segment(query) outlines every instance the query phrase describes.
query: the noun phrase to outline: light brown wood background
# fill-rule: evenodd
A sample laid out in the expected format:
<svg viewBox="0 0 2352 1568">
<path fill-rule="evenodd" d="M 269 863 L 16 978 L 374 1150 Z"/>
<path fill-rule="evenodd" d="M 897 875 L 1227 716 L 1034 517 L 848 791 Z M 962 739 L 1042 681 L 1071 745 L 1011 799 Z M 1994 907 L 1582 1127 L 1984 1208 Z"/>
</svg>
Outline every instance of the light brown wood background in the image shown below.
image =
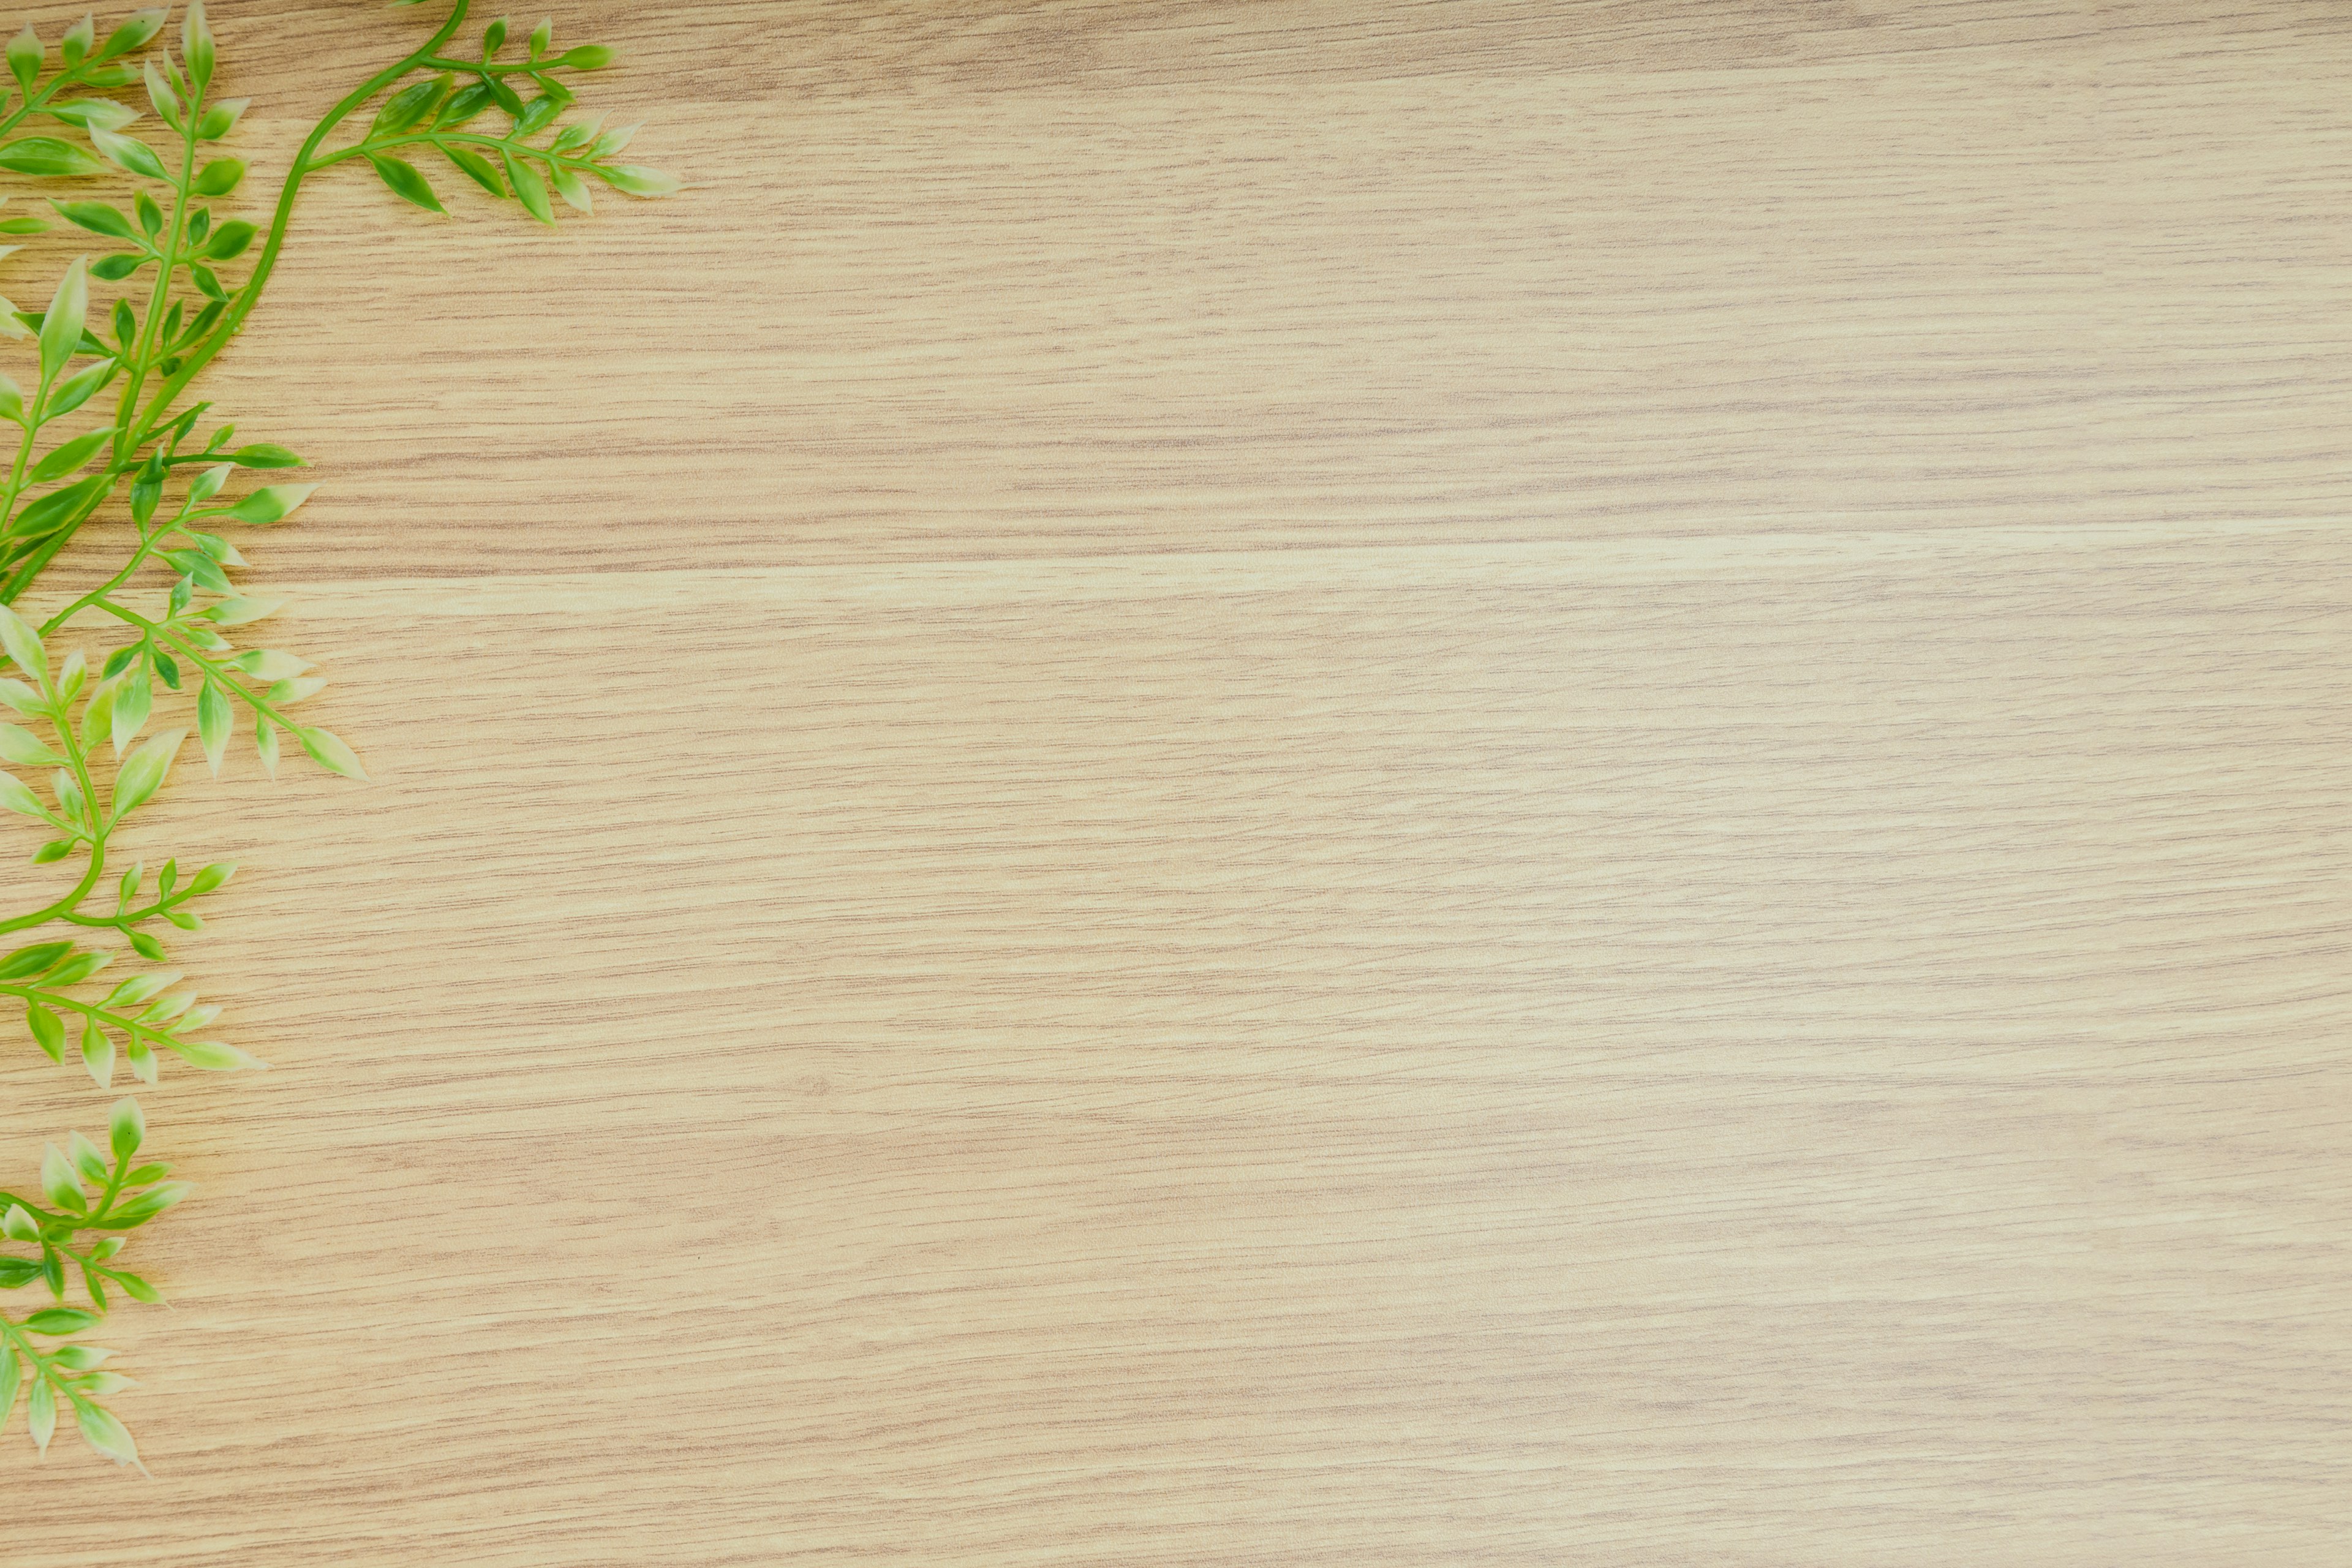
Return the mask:
<svg viewBox="0 0 2352 1568">
<path fill-rule="evenodd" d="M 317 191 L 268 305 L 211 384 L 245 430 L 316 457 L 319 500 L 250 553 L 375 782 L 184 771 L 154 845 L 248 868 L 184 956 L 274 1073 L 151 1095 L 157 1141 L 203 1191 L 140 1249 L 177 1305 L 118 1320 L 152 1479 L 0 1447 L 0 1558 L 54 1565 L 572 1564 L 2341 1564 L 2352 1550 L 2352 14 L 2337 0 L 2043 5 L 2017 0 L 1034 0 L 566 5 L 563 27 L 628 52 L 594 89 L 692 189 L 541 234 L 460 194 L 441 223 L 351 177 Z M 334 94 L 416 37 L 420 14 L 310 0 L 226 0 L 215 22 L 264 173 Z M 0 1170 L 101 1107 L 24 1048 L 7 1065 Z M 63 238 L 8 263 L 47 277 Z"/>
</svg>

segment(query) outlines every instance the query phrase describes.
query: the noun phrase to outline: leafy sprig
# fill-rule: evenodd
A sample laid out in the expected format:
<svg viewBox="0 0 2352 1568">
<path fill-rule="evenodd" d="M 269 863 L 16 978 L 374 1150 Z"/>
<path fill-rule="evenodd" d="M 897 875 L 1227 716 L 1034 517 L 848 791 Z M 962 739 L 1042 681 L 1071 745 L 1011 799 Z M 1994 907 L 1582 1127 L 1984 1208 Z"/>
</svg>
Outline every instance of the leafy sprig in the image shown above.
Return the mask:
<svg viewBox="0 0 2352 1568">
<path fill-rule="evenodd" d="M 100 1402 L 130 1384 L 127 1378 L 101 1370 L 112 1352 L 76 1337 L 103 1321 L 113 1289 L 142 1303 L 160 1303 L 163 1296 L 145 1278 L 115 1265 L 129 1235 L 183 1200 L 189 1189 L 159 1163 L 132 1163 L 146 1141 L 145 1121 L 135 1100 L 123 1100 L 110 1111 L 106 1149 L 75 1131 L 63 1149 L 49 1144 L 40 1163 L 41 1201 L 0 1191 L 0 1289 L 46 1286 L 54 1304 L 16 1318 L 0 1310 L 0 1429 L 8 1424 L 20 1385 L 29 1387 L 28 1425 L 36 1446 L 46 1452 L 60 1405 L 74 1412 L 79 1430 L 93 1447 L 122 1463 L 137 1463 L 137 1448 L 128 1430 Z M 69 1268 L 79 1277 L 89 1307 L 68 1306 Z"/>
<path fill-rule="evenodd" d="M 215 774 L 241 729 L 274 776 L 285 735 L 329 772 L 365 777 L 352 747 L 298 711 L 325 683 L 299 655 L 245 641 L 279 605 L 240 584 L 247 563 L 229 533 L 285 522 L 313 493 L 310 484 L 265 481 L 304 460 L 274 442 L 237 443 L 232 423 L 196 436 L 212 405 L 184 401 L 190 384 L 240 331 L 266 292 L 305 182 L 339 164 L 364 161 L 404 201 L 445 211 L 415 158 L 433 153 L 490 195 L 553 224 L 556 202 L 589 212 L 593 181 L 632 196 L 668 195 L 677 182 L 619 159 L 634 132 L 572 118 L 577 78 L 613 62 L 601 45 L 554 49 L 552 23 L 541 23 L 511 58 L 503 18 L 484 27 L 473 58 L 450 53 L 469 9 L 459 0 L 420 48 L 358 84 L 311 128 L 260 221 L 235 213 L 249 171 L 228 147 L 247 103 L 213 92 L 221 62 L 200 2 L 185 8 L 173 54 L 163 7 L 133 13 L 102 38 L 89 17 L 66 31 L 54 55 L 30 26 L 5 46 L 10 87 L 0 84 L 0 175 L 128 187 L 125 195 L 78 188 L 47 204 L 55 220 L 106 242 L 101 254 L 72 262 L 40 311 L 0 301 L 0 334 L 29 345 L 24 382 L 0 370 L 0 642 L 17 677 L 0 677 L 0 701 L 24 722 L 0 721 L 0 806 L 40 829 L 33 862 L 59 868 L 67 885 L 0 927 L 40 938 L 0 956 L 0 999 L 23 1006 L 26 1031 L 42 1054 L 109 1089 L 120 1066 L 152 1086 L 166 1058 L 211 1071 L 263 1065 L 211 1033 L 222 1009 L 199 998 L 167 963 L 166 934 L 201 930 L 196 905 L 226 883 L 235 867 L 211 864 L 184 879 L 175 856 L 148 882 L 143 858 L 115 870 L 133 817 L 164 785 L 193 727 Z M 34 1440 L 44 1451 L 61 1411 L 101 1454 L 136 1464 L 132 1438 L 102 1402 L 126 1384 L 89 1341 L 117 1295 L 150 1302 L 153 1288 L 114 1264 L 127 1236 L 186 1195 L 161 1165 L 130 1163 L 146 1137 L 140 1107 L 128 1100 L 113 1108 L 108 1152 L 76 1133 L 43 1159 L 38 1199 L 0 1192 L 0 1291 L 46 1287 L 52 1303 L 18 1318 L 0 1310 L 0 1429 L 24 1393 Z M 89 521 L 120 499 L 132 525 L 129 548 L 88 591 L 34 624 L 14 606 Z M 51 217 L 0 212 L 0 239 L 48 232 Z M 93 661 L 64 637 L 93 627 L 111 641 Z M 343 131 L 373 103 L 364 132 Z M 66 1301 L 77 1277 L 87 1304 Z"/>
</svg>

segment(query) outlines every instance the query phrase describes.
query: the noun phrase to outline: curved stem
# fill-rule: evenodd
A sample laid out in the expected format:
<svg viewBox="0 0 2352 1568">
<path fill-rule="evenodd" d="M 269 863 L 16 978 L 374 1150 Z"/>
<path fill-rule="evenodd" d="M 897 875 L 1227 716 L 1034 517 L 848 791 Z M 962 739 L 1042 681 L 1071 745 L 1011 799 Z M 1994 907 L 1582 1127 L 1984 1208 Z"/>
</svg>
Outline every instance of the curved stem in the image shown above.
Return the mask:
<svg viewBox="0 0 2352 1568">
<path fill-rule="evenodd" d="M 448 18 L 424 47 L 368 79 L 340 101 L 316 124 L 297 153 L 282 185 L 264 246 L 252 272 L 205 342 L 184 355 L 180 369 L 168 377 L 141 418 L 133 444 L 152 432 L 177 395 L 233 337 L 259 300 L 281 252 L 295 201 L 304 178 L 316 165 L 311 161 L 327 137 L 345 118 L 380 91 L 436 57 L 437 49 L 457 32 L 466 17 L 471 0 L 458 0 Z"/>
</svg>

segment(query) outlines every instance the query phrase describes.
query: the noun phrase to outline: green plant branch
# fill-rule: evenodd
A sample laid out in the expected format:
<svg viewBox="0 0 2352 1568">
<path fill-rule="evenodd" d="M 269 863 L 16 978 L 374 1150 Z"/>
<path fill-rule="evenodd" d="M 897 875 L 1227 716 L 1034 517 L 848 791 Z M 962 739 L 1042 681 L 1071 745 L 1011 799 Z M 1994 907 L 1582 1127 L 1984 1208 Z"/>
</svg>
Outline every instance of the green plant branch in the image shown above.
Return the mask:
<svg viewBox="0 0 2352 1568">
<path fill-rule="evenodd" d="M 198 0 L 192 0 L 180 34 L 185 75 L 161 47 L 147 56 L 150 97 L 180 140 L 176 159 L 128 134 L 121 106 L 96 99 L 58 101 L 70 87 L 126 87 L 163 22 L 161 11 L 138 12 L 94 51 L 87 22 L 67 33 L 64 67 L 40 83 L 47 51 L 29 27 L 6 50 L 26 100 L 0 120 L 0 141 L 36 112 L 80 128 L 95 153 L 172 196 L 166 210 L 142 188 L 129 214 L 100 202 L 58 202 L 59 215 L 117 247 L 89 267 L 92 279 L 119 283 L 154 265 L 152 283 L 127 288 L 103 326 L 90 320 L 79 262 L 38 321 L 45 346 L 34 391 L 0 384 L 0 412 L 23 430 L 0 486 L 0 644 L 25 679 L 0 677 L 0 703 L 56 733 L 55 745 L 14 723 L 0 724 L 0 763 L 48 770 L 51 803 L 14 773 L 0 767 L 0 805 L 48 830 L 35 864 L 86 858 L 68 891 L 0 921 L 0 933 L 112 931 L 151 965 L 166 958 L 149 921 L 191 931 L 203 923 L 188 905 L 226 882 L 234 867 L 208 865 L 184 882 L 167 860 L 148 896 L 142 862 L 120 878 L 109 914 L 96 900 L 127 818 L 163 786 L 188 731 L 173 729 L 142 739 L 161 687 L 194 697 L 197 733 L 215 770 L 244 711 L 261 761 L 274 769 L 283 731 L 331 771 L 363 777 L 349 747 L 289 711 L 322 687 L 304 660 L 224 636 L 272 613 L 273 603 L 246 596 L 228 574 L 244 560 L 211 526 L 276 524 L 301 505 L 312 487 L 268 484 L 207 506 L 239 472 L 299 466 L 299 457 L 270 445 L 233 447 L 230 425 L 192 441 L 209 403 L 182 404 L 189 385 L 247 325 L 280 263 L 300 192 L 312 175 L 361 157 L 404 200 L 441 211 L 428 181 L 394 152 L 430 144 L 493 195 L 553 223 L 551 193 L 584 210 L 588 174 L 630 195 L 667 195 L 677 184 L 652 171 L 610 163 L 628 134 L 562 121 L 575 97 L 555 76 L 607 65 L 612 52 L 595 45 L 551 55 L 551 25 L 532 32 L 526 61 L 499 63 L 504 20 L 484 30 L 481 60 L 457 60 L 448 49 L 470 7 L 457 0 L 423 45 L 354 87 L 311 126 L 277 189 L 266 223 L 214 222 L 210 202 L 234 193 L 246 171 L 235 158 L 200 166 L 204 145 L 229 135 L 238 110 L 214 103 L 215 47 Z M 41 1162 L 41 1203 L 0 1190 L 0 1291 L 45 1283 L 60 1304 L 19 1318 L 0 1311 L 0 1428 L 29 1381 L 35 1440 L 45 1447 L 60 1405 L 101 1455 L 136 1465 L 136 1446 L 100 1400 L 123 1384 L 78 1336 L 102 1321 L 110 1286 L 143 1301 L 159 1299 L 142 1279 L 111 1265 L 124 1239 L 185 1194 L 161 1165 L 130 1166 L 145 1123 L 127 1099 L 113 1110 L 113 1163 L 78 1132 Z M 0 953 L 0 1001 L 20 1005 L 37 1046 L 62 1064 L 76 1020 L 81 1067 L 106 1086 L 122 1041 L 133 1073 L 152 1083 L 162 1052 L 206 1070 L 262 1066 L 237 1048 L 197 1037 L 221 1013 L 162 969 L 134 970 L 102 994 L 76 993 L 116 956 L 67 936 Z M 125 487 L 137 537 L 103 579 L 34 626 L 9 608 Z M 103 166 L 68 142 L 41 139 L 0 145 L 0 173 L 78 178 Z M 117 632 L 97 671 L 77 652 L 52 670 L 49 643 L 91 611 Z M 119 379 L 110 427 L 44 442 L 43 433 Z M 326 152 L 338 129 L 379 96 L 385 101 L 356 145 Z M 153 616 L 124 601 L 153 584 L 151 568 L 168 573 L 168 608 Z M 92 1310 L 64 1307 L 67 1268 L 80 1269 Z M 503 135 L 460 128 L 496 108 L 513 121 Z M 449 75 L 400 86 L 419 71 L 472 78 L 453 94 Z M 526 105 L 509 79 L 535 81 L 541 95 Z M 96 760 L 100 734 L 112 741 L 111 773 Z M 240 283 L 222 268 L 252 251 Z M 179 500 L 157 522 L 165 490 Z"/>
</svg>

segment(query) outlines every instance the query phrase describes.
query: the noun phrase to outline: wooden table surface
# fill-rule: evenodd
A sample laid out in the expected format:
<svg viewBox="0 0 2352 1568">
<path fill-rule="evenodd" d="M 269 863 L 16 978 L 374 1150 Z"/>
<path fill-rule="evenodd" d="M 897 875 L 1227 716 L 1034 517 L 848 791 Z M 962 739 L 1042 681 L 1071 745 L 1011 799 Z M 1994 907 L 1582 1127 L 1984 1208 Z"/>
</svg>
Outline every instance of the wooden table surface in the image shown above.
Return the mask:
<svg viewBox="0 0 2352 1568">
<path fill-rule="evenodd" d="M 150 1095 L 158 1143 L 202 1188 L 143 1247 L 176 1307 L 118 1320 L 151 1479 L 0 1446 L 0 1559 L 63 1565 L 565 1564 L 2342 1564 L 2352 1551 L 2352 14 L 2336 0 L 2030 4 L 2023 0 L 725 0 L 692 6 L 565 0 L 562 30 L 626 53 L 593 89 L 691 189 L 541 232 L 474 199 L 437 221 L 351 177 L 317 190 L 266 308 L 210 382 L 244 432 L 311 455 L 320 499 L 250 553 L 374 782 L 184 768 L 157 836 L 246 864 L 187 960 L 274 1072 Z M 215 23 L 263 173 L 337 93 L 415 39 L 425 14 L 299 0 L 221 0 Z M 14 1052 L 0 1157 L 14 1171 L 104 1100 Z"/>
</svg>

